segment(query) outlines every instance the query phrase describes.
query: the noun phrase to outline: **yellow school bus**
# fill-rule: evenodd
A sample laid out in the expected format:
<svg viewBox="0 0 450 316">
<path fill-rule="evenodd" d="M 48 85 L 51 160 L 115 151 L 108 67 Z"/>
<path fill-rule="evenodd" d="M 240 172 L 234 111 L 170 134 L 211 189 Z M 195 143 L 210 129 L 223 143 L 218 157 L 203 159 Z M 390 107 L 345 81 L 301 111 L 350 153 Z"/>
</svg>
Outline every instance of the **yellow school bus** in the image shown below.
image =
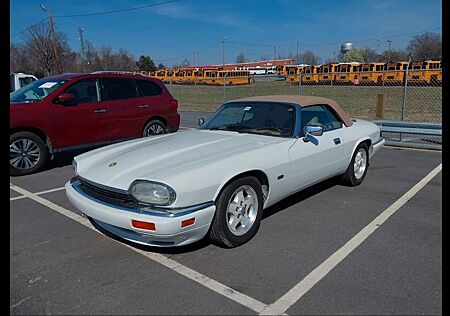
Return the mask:
<svg viewBox="0 0 450 316">
<path fill-rule="evenodd" d="M 330 84 L 334 78 L 334 74 L 336 71 L 336 66 L 339 64 L 335 63 L 331 63 L 327 64 L 324 64 L 317 66 L 316 73 L 317 71 L 317 79 L 319 84 Z"/>
<path fill-rule="evenodd" d="M 302 84 L 313 84 L 318 82 L 318 78 L 317 69 L 319 66 L 315 66 L 309 65 L 311 66 L 306 66 L 302 67 L 301 71 L 302 77 Z"/>
<path fill-rule="evenodd" d="M 250 82 L 250 71 L 248 70 L 220 70 L 218 71 L 217 72 L 218 84 L 232 85 L 236 85 L 249 84 Z"/>
</svg>

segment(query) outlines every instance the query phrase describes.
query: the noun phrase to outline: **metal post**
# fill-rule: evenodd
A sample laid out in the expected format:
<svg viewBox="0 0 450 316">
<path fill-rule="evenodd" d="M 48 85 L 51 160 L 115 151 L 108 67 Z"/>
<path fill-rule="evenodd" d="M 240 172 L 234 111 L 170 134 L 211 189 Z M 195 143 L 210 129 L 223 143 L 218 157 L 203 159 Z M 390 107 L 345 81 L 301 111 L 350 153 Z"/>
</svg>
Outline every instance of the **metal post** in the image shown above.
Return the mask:
<svg viewBox="0 0 450 316">
<path fill-rule="evenodd" d="M 252 95 L 255 95 L 254 90 L 255 79 L 253 78 L 251 78 L 251 83 L 252 91 Z"/>
<path fill-rule="evenodd" d="M 225 38 L 222 34 L 221 38 L 222 46 L 222 64 L 225 65 L 224 49 L 224 45 L 226 37 Z"/>
<path fill-rule="evenodd" d="M 302 68 L 300 68 L 299 71 L 299 78 L 298 91 L 298 95 L 301 95 L 301 90 L 302 74 Z"/>
<path fill-rule="evenodd" d="M 226 78 L 228 74 L 228 70 L 225 74 L 225 76 L 223 78 L 223 101 L 225 104 L 226 100 Z"/>
<path fill-rule="evenodd" d="M 388 53 L 388 62 L 387 60 L 388 64 L 390 62 L 391 52 L 391 46 L 392 40 L 387 40 L 389 48 Z"/>
<path fill-rule="evenodd" d="M 401 120 L 404 120 L 404 117 L 406 113 L 406 108 L 407 104 L 406 100 L 407 96 L 407 82 L 408 78 L 409 66 L 411 62 L 411 58 L 410 56 L 409 61 L 405 72 L 404 81 L 404 86 L 403 103 L 401 116 Z"/>
</svg>

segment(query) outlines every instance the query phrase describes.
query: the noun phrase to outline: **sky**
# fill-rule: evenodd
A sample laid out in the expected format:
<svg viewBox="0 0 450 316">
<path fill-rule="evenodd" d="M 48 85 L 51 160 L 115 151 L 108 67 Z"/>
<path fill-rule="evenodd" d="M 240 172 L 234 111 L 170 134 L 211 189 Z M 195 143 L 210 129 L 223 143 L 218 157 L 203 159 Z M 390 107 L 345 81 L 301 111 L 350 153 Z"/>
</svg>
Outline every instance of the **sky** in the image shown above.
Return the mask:
<svg viewBox="0 0 450 316">
<path fill-rule="evenodd" d="M 414 33 L 429 31 L 441 34 L 442 26 L 442 0 L 231 0 L 180 0 L 160 5 L 110 14 L 70 17 L 65 16 L 127 9 L 169 1 L 165 0 L 134 0 L 130 1 L 110 0 L 10 0 L 10 42 L 20 42 L 23 38 L 23 30 L 47 17 L 47 13 L 40 8 L 40 3 L 53 12 L 56 30 L 65 33 L 70 47 L 77 52 L 81 47 L 77 29 L 81 26 L 84 30 L 84 38 L 94 44 L 95 48 L 108 45 L 114 50 L 124 48 L 137 58 L 141 55 L 149 55 L 156 62 L 170 66 L 186 58 L 193 64 L 193 50 L 196 65 L 222 64 L 222 49 L 221 36 L 225 36 L 224 43 L 225 63 L 235 63 L 237 54 L 242 53 L 248 60 L 260 60 L 264 55 L 271 59 L 275 55 L 296 54 L 297 41 L 300 54 L 310 49 L 324 61 L 338 54 L 342 43 L 353 42 L 355 47 L 368 47 L 379 52 L 389 49 L 387 39 L 392 40 L 391 49 L 405 49 Z"/>
</svg>

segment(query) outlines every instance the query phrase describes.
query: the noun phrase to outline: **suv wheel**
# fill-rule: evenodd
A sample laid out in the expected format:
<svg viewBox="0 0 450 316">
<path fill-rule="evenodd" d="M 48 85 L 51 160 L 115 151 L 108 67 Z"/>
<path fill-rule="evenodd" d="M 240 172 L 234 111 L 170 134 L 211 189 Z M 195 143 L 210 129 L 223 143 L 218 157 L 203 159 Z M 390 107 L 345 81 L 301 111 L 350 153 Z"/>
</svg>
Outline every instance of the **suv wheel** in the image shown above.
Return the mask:
<svg viewBox="0 0 450 316">
<path fill-rule="evenodd" d="M 47 149 L 42 139 L 35 134 L 30 132 L 20 132 L 10 135 L 10 175 L 16 176 L 19 175 L 25 175 L 33 173 L 41 169 L 47 161 L 48 154 Z"/>
<path fill-rule="evenodd" d="M 143 133 L 143 137 L 151 136 L 156 135 L 163 134 L 167 133 L 167 128 L 164 123 L 159 120 L 155 119 L 148 122 L 144 128 Z"/>
</svg>

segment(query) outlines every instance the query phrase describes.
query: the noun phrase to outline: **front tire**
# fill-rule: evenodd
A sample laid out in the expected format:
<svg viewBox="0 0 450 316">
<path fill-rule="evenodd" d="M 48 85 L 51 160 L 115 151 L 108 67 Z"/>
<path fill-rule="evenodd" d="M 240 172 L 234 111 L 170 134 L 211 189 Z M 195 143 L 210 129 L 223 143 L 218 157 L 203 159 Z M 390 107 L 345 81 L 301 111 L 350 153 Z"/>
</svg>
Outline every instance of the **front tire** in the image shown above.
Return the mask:
<svg viewBox="0 0 450 316">
<path fill-rule="evenodd" d="M 357 147 L 353 155 L 350 163 L 346 171 L 342 176 L 343 183 L 349 186 L 356 186 L 362 183 L 366 175 L 369 164 L 368 144 L 364 143 L 360 143 Z"/>
<path fill-rule="evenodd" d="M 153 119 L 155 120 L 150 120 L 145 126 L 143 130 L 143 137 L 145 137 L 157 135 L 168 133 L 166 125 L 161 121 L 157 119 Z"/>
<path fill-rule="evenodd" d="M 261 185 L 255 177 L 248 176 L 236 180 L 227 186 L 220 195 L 216 202 L 216 210 L 210 232 L 210 239 L 216 244 L 230 248 L 239 246 L 247 242 L 254 237 L 259 228 L 262 217 L 263 209 L 263 197 Z"/>
<path fill-rule="evenodd" d="M 45 164 L 47 160 L 48 154 L 47 148 L 41 138 L 35 134 L 30 132 L 18 132 L 10 135 L 10 175 L 15 176 L 26 175 L 34 173 L 40 170 Z"/>
</svg>

